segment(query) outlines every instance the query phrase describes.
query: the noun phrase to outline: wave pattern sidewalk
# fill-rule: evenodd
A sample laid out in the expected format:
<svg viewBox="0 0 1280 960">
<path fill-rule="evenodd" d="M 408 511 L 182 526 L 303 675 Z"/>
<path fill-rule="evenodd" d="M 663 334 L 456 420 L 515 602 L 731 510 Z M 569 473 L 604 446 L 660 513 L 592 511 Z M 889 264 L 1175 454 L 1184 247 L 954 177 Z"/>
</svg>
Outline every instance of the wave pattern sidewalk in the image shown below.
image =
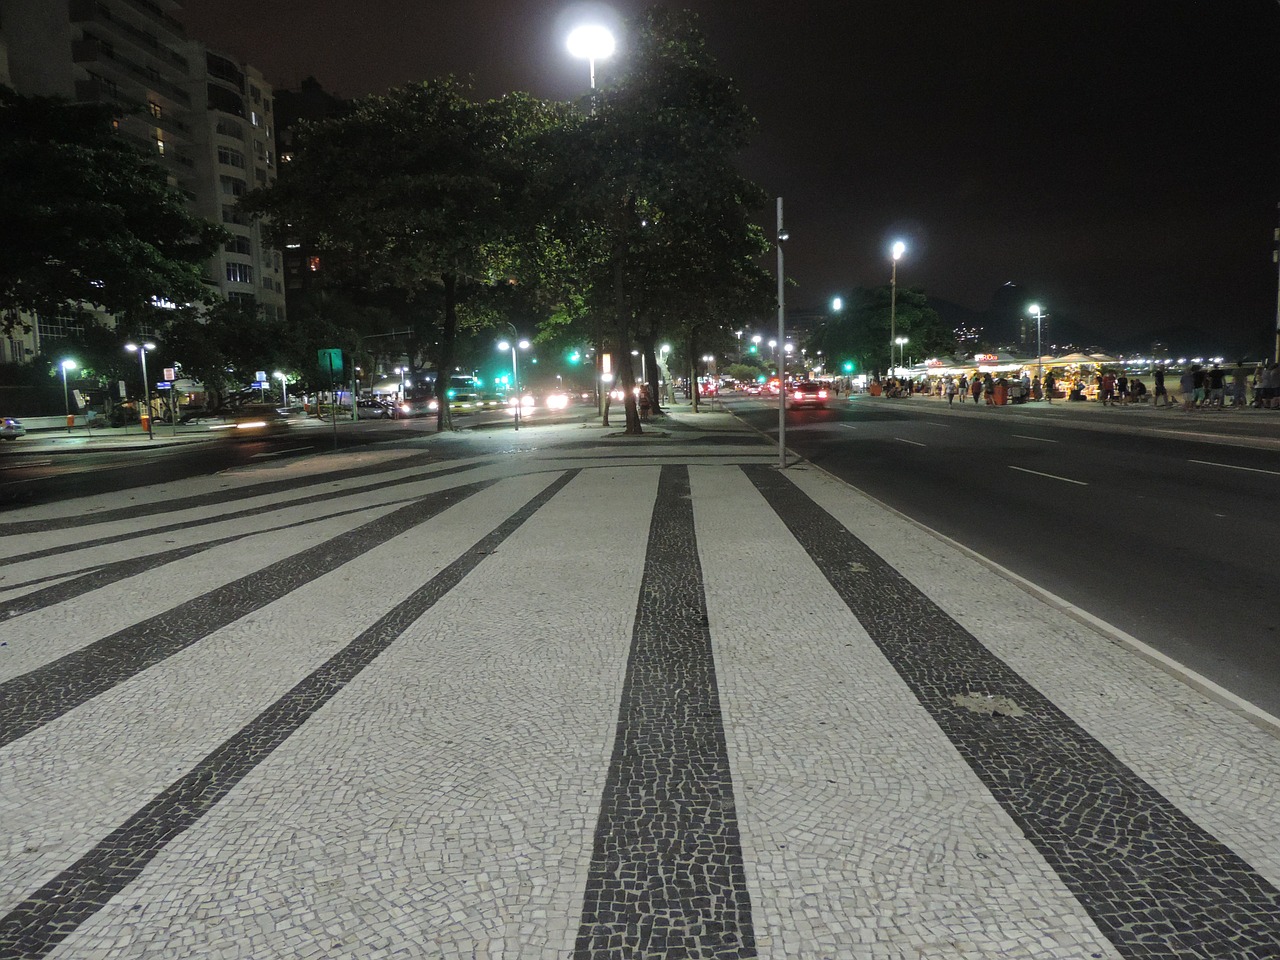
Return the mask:
<svg viewBox="0 0 1280 960">
<path fill-rule="evenodd" d="M 688 423 L 635 442 L 570 430 L 484 443 L 467 459 L 387 457 L 354 474 L 341 456 L 184 485 L 140 514 L 125 497 L 93 503 L 92 517 L 15 512 L 0 586 L 0 957 L 589 958 L 1272 958 L 1280 954 L 1280 800 L 1267 787 L 1280 771 L 1280 746 L 1269 735 L 815 470 L 773 468 L 773 451 L 723 420 L 710 443 Z"/>
</svg>

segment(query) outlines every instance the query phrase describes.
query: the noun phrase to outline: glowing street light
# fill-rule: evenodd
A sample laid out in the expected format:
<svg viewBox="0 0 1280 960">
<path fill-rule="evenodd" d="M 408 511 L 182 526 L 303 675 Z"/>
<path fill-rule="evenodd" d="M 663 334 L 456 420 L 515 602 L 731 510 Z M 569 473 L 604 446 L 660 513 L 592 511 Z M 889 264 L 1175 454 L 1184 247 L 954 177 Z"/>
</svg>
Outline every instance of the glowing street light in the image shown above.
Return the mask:
<svg viewBox="0 0 1280 960">
<path fill-rule="evenodd" d="M 1037 324 L 1037 364 L 1038 372 L 1037 377 L 1043 390 L 1043 368 L 1042 361 L 1043 353 L 1041 343 L 1041 323 L 1044 316 L 1038 304 L 1033 304 L 1028 307 L 1028 311 L 1036 318 Z"/>
<path fill-rule="evenodd" d="M 894 341 L 897 345 L 899 349 L 899 366 L 905 367 L 905 345 L 909 342 L 909 338 L 905 337 L 897 337 Z"/>
<path fill-rule="evenodd" d="M 146 353 L 156 349 L 156 344 L 152 342 L 146 342 L 140 345 L 132 343 L 125 343 L 125 349 L 139 354 L 140 358 L 144 390 L 144 405 L 140 417 L 140 421 L 147 432 L 149 439 L 153 439 L 150 400 L 150 389 L 146 369 Z"/>
<path fill-rule="evenodd" d="M 286 408 L 288 407 L 287 384 L 286 374 L 280 371 L 274 371 L 273 376 L 281 382 L 282 388 L 282 406 Z"/>
<path fill-rule="evenodd" d="M 892 259 L 891 288 L 891 332 L 890 336 L 891 346 L 891 364 L 892 362 L 892 344 L 896 342 L 896 269 L 898 260 L 905 254 L 906 244 L 900 240 L 894 242 L 891 249 Z"/>
<path fill-rule="evenodd" d="M 597 59 L 605 59 L 613 54 L 616 46 L 615 38 L 609 29 L 601 25 L 584 25 L 576 28 L 569 33 L 567 40 L 567 48 L 571 55 L 580 59 L 587 59 L 589 63 L 591 89 L 595 89 L 595 64 Z"/>
<path fill-rule="evenodd" d="M 518 368 L 517 346 L 523 350 L 528 350 L 531 345 L 528 340 L 522 339 L 517 342 L 502 340 L 497 345 L 497 349 L 504 351 L 510 349 L 512 365 L 512 374 L 514 394 L 514 422 L 515 430 L 519 430 L 522 410 L 523 398 L 520 390 Z"/>
<path fill-rule="evenodd" d="M 69 396 L 67 378 L 67 371 L 77 369 L 77 362 L 71 359 L 63 359 L 60 363 L 61 372 L 64 390 L 64 409 L 66 416 L 66 424 L 67 434 L 71 433 L 73 418 L 69 409 Z M 86 412 L 86 426 L 88 426 L 88 416 Z"/>
</svg>

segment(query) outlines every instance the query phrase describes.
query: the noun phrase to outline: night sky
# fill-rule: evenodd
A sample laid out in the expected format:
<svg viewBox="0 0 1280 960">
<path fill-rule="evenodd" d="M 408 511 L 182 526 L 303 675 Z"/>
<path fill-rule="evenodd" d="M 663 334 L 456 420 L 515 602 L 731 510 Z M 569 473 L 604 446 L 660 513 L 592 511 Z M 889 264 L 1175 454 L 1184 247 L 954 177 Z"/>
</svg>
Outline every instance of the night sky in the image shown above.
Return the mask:
<svg viewBox="0 0 1280 960">
<path fill-rule="evenodd" d="M 1277 270 L 1271 255 L 1280 186 L 1280 4 L 1273 0 L 899 0 L 807 2 L 684 0 L 700 17 L 711 49 L 761 124 L 756 143 L 743 158 L 744 170 L 787 208 L 789 307 L 820 309 L 840 291 L 888 282 L 890 241 L 901 236 L 910 247 L 899 266 L 899 283 L 975 311 L 987 310 L 1005 283 L 1017 284 L 1012 300 L 1038 301 L 1050 318 L 1078 323 L 1107 348 L 1149 342 L 1149 334 L 1169 334 L 1174 351 L 1199 328 L 1226 350 L 1271 355 L 1276 318 Z M 521 89 L 545 98 L 572 99 L 586 92 L 587 64 L 571 59 L 562 46 L 573 5 L 519 0 L 185 0 L 180 16 L 190 35 L 256 65 L 274 85 L 294 88 L 309 74 L 338 96 L 353 97 L 449 72 L 470 81 L 478 98 Z M 619 0 L 608 7 L 624 18 L 650 5 L 640 0 Z"/>
</svg>

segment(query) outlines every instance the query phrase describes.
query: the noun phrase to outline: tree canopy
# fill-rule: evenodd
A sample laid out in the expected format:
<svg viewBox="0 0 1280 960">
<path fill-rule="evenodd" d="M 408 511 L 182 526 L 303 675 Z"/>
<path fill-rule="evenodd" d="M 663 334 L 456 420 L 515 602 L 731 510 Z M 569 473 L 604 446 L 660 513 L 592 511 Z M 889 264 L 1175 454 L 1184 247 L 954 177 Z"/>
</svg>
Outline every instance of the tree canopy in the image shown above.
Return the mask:
<svg viewBox="0 0 1280 960">
<path fill-rule="evenodd" d="M 114 132 L 112 107 L 94 104 L 74 104 L 56 98 L 24 97 L 0 86 L 0 254 L 0 325 L 11 330 L 18 311 L 68 317 L 89 317 L 96 308 L 119 317 L 143 319 L 156 310 L 157 299 L 186 304 L 205 297 L 204 264 L 222 238 L 222 228 L 187 212 L 182 195 L 168 184 L 164 170 Z"/>
</svg>

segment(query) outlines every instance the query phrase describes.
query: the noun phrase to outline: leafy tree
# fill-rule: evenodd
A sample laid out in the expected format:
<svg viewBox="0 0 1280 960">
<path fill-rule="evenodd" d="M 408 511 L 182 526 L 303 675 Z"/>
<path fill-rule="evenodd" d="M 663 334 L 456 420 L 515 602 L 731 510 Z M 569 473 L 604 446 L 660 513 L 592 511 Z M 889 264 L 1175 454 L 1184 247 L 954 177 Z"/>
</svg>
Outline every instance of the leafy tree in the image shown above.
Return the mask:
<svg viewBox="0 0 1280 960">
<path fill-rule="evenodd" d="M 223 238 L 223 229 L 187 212 L 182 195 L 169 186 L 162 168 L 112 132 L 113 108 L 94 104 L 72 104 L 56 98 L 24 97 L 0 86 L 0 224 L 0 330 L 13 330 L 17 310 L 96 321 L 95 309 L 145 324 L 161 311 L 152 303 L 156 297 L 183 304 L 204 298 L 203 264 Z"/>
<path fill-rule="evenodd" d="M 655 343 L 664 334 L 679 338 L 699 327 L 728 327 L 745 309 L 754 312 L 768 305 L 768 278 L 754 261 L 768 248 L 762 232 L 750 219 L 765 199 L 761 190 L 737 173 L 735 156 L 748 142 L 755 125 L 732 83 L 718 73 L 693 14 L 654 8 L 631 24 L 630 54 L 613 82 L 593 94 L 586 115 L 557 133 L 550 153 L 559 158 L 550 193 L 558 212 L 556 237 L 564 243 L 582 285 L 583 313 L 597 322 L 607 317 L 615 356 L 628 359 L 634 341 L 639 340 L 656 383 Z M 632 390 L 633 375 L 629 362 L 617 366 L 626 401 L 626 432 L 642 432 Z"/>
<path fill-rule="evenodd" d="M 517 144 L 531 132 L 556 122 L 556 110 L 520 93 L 482 103 L 470 102 L 455 79 L 445 78 L 416 84 L 356 102 L 348 114 L 299 128 L 293 159 L 274 186 L 247 196 L 245 206 L 252 212 L 272 218 L 277 238 L 299 241 L 319 254 L 327 284 L 346 291 L 385 294 L 411 306 L 437 298 L 440 306 L 434 325 L 417 312 L 412 347 L 435 357 L 439 426 L 449 427 L 449 408 L 444 396 L 454 364 L 461 306 L 475 290 L 494 286 L 510 276 L 522 232 L 531 221 L 524 213 L 527 176 Z"/>
<path fill-rule="evenodd" d="M 853 361 L 858 371 L 871 372 L 890 369 L 890 288 L 886 285 L 870 289 L 858 288 L 847 298 L 842 312 L 833 316 L 808 339 L 807 346 L 811 352 L 821 350 L 834 371 L 844 362 Z M 911 353 L 924 356 L 949 355 L 955 350 L 954 336 L 946 327 L 921 291 L 899 287 L 893 326 L 895 335 L 909 337 Z"/>
</svg>

